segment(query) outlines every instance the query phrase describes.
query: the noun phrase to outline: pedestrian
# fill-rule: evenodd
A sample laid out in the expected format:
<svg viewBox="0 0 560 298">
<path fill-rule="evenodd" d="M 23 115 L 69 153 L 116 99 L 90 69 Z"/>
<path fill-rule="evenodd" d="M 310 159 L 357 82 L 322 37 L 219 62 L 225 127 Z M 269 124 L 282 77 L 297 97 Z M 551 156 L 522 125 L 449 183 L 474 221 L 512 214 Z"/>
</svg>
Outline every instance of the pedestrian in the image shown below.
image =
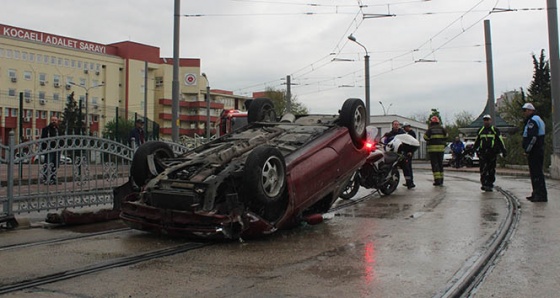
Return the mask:
<svg viewBox="0 0 560 298">
<path fill-rule="evenodd" d="M 406 133 L 405 132 L 401 127 L 400 129 L 400 122 L 397 120 L 393 120 L 392 123 L 392 127 L 391 131 L 388 132 L 383 135 L 382 139 L 382 143 L 386 145 L 387 144 L 393 139 L 395 135 L 402 134 Z"/>
<path fill-rule="evenodd" d="M 547 193 L 543 169 L 544 161 L 544 150 L 545 122 L 536 114 L 535 107 L 530 103 L 526 103 L 522 106 L 522 110 L 525 117 L 526 124 L 524 128 L 522 146 L 526 157 L 527 155 L 532 187 L 532 194 L 527 199 L 532 202 L 547 202 Z"/>
<path fill-rule="evenodd" d="M 499 129 L 493 126 L 491 116 L 487 114 L 483 116 L 483 127 L 479 130 L 473 147 L 476 151 L 479 158 L 481 190 L 489 192 L 493 191 L 495 178 L 497 155 L 502 153 L 503 157 L 506 157 L 507 152 L 501 135 Z"/>
<path fill-rule="evenodd" d="M 413 155 L 413 151 L 407 149 L 404 153 L 406 156 L 403 167 L 402 166 L 403 172 L 403 176 L 405 177 L 405 181 L 406 181 L 405 185 L 407 189 L 411 189 L 415 187 L 415 185 L 413 179 L 412 161 Z M 417 138 L 416 134 L 412 128 L 410 123 L 404 122 L 403 125 L 404 132 L 410 135 L 416 139 Z"/>
<path fill-rule="evenodd" d="M 450 147 L 455 158 L 454 160 L 455 162 L 455 168 L 459 168 L 461 167 L 461 163 L 463 156 L 463 152 L 465 148 L 465 147 L 464 143 L 460 140 L 459 136 L 456 136 L 454 141 L 450 146 Z"/>
<path fill-rule="evenodd" d="M 44 161 L 42 170 L 41 175 L 41 182 L 47 184 L 57 184 L 57 170 L 59 165 L 60 157 L 60 151 L 50 151 L 55 150 L 58 146 L 57 140 L 50 140 L 48 141 L 43 141 L 41 144 L 41 148 L 44 153 Z M 45 139 L 52 138 L 59 136 L 59 121 L 56 116 L 52 116 L 51 119 L 50 124 L 43 128 L 41 132 L 41 139 Z M 39 156 L 39 162 L 41 159 Z"/>
<path fill-rule="evenodd" d="M 144 127 L 143 129 L 144 121 L 140 118 L 135 121 L 135 127 L 131 130 L 129 138 L 129 141 L 132 147 L 133 141 L 137 148 L 138 147 L 143 144 L 145 143 L 145 138 Z"/>
<path fill-rule="evenodd" d="M 430 118 L 430 122 L 429 127 L 423 137 L 427 144 L 427 150 L 429 155 L 434 181 L 433 186 L 442 186 L 444 178 L 443 167 L 443 160 L 444 150 L 446 145 L 447 131 L 442 126 L 438 117 L 434 115 Z"/>
</svg>

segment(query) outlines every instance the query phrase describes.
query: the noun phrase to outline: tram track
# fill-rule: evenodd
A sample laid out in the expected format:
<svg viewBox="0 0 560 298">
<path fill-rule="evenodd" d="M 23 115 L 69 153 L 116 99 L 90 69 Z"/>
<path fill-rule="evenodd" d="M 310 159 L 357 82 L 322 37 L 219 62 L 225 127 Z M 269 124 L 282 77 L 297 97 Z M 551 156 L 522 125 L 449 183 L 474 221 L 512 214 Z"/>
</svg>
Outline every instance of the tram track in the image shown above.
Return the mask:
<svg viewBox="0 0 560 298">
<path fill-rule="evenodd" d="M 477 287 L 483 282 L 486 276 L 490 273 L 498 258 L 505 250 L 519 223 L 521 214 L 520 211 L 520 202 L 511 192 L 499 187 L 494 188 L 504 196 L 507 207 L 507 214 L 500 224 L 498 228 L 484 244 L 474 254 L 467 258 L 463 265 L 448 282 L 443 289 L 436 293 L 433 298 L 444 298 L 469 297 L 475 292 Z M 467 181 L 472 181 L 474 180 L 455 176 L 453 177 Z"/>
<path fill-rule="evenodd" d="M 29 242 L 13 244 L 6 245 L 0 246 L 0 252 L 5 251 L 25 248 L 50 244 L 57 243 L 79 240 L 91 237 L 95 237 L 109 234 L 122 232 L 132 230 L 129 228 L 121 228 L 119 229 L 115 229 L 85 234 L 85 235 L 74 236 L 62 237 L 57 238 L 38 241 Z"/>
<path fill-rule="evenodd" d="M 161 249 L 120 258 L 112 259 L 108 261 L 87 266 L 80 268 L 58 272 L 35 278 L 0 286 L 0 295 L 23 290 L 55 282 L 73 278 L 118 267 L 127 266 L 155 259 L 174 255 L 201 248 L 205 246 L 211 245 L 211 243 L 204 243 L 190 242 L 188 243 L 168 248 Z"/>
</svg>

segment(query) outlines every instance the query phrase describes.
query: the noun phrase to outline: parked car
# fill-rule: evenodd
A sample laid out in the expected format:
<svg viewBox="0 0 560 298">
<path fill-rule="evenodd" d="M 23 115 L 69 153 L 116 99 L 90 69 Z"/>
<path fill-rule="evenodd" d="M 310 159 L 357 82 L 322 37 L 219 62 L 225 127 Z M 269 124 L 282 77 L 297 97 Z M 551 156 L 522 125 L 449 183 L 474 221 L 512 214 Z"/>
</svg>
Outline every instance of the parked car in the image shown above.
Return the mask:
<svg viewBox="0 0 560 298">
<path fill-rule="evenodd" d="M 192 237 L 236 239 L 254 237 L 272 233 L 278 230 L 293 227 L 303 222 L 316 223 L 322 220 L 321 214 L 327 212 L 343 190 L 355 171 L 363 165 L 370 151 L 365 145 L 366 129 L 366 107 L 360 99 L 349 99 L 345 101 L 338 115 L 317 115 L 295 116 L 288 113 L 278 122 L 271 99 L 260 98 L 253 101 L 249 107 L 247 120 L 249 124 L 184 154 L 175 156 L 166 143 L 154 141 L 143 144 L 135 152 L 131 166 L 131 178 L 128 183 L 115 189 L 115 206 L 121 209 L 120 217 L 132 228 L 158 233 Z"/>
<path fill-rule="evenodd" d="M 464 142 L 465 148 L 461 165 L 468 167 L 479 166 L 479 158 L 473 147 L 474 142 Z M 455 166 L 455 160 L 451 148 L 451 143 L 445 147 L 444 151 L 443 166 Z"/>
<path fill-rule="evenodd" d="M 72 164 L 73 161 L 72 158 L 65 156 L 67 155 L 61 154 L 60 155 L 60 164 Z M 32 159 L 32 163 L 41 163 L 41 164 L 45 163 L 45 155 L 37 155 L 39 156 L 34 156 Z"/>
</svg>

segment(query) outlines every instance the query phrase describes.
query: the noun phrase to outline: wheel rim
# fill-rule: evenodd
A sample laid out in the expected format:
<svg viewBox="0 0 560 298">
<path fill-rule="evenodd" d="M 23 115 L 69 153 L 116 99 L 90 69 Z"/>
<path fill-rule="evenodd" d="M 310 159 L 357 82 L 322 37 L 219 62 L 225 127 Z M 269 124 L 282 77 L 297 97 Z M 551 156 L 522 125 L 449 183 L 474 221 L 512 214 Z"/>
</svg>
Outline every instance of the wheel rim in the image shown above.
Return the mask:
<svg viewBox="0 0 560 298">
<path fill-rule="evenodd" d="M 282 161 L 278 158 L 273 156 L 267 159 L 264 164 L 262 168 L 261 177 L 261 184 L 264 192 L 267 196 L 272 197 L 279 195 L 284 183 L 285 176 L 283 167 L 282 166 Z"/>
<path fill-rule="evenodd" d="M 354 115 L 354 125 L 355 131 L 359 134 L 361 134 L 365 129 L 365 124 L 366 126 L 365 119 L 365 109 L 361 106 L 360 106 L 355 110 Z"/>
</svg>

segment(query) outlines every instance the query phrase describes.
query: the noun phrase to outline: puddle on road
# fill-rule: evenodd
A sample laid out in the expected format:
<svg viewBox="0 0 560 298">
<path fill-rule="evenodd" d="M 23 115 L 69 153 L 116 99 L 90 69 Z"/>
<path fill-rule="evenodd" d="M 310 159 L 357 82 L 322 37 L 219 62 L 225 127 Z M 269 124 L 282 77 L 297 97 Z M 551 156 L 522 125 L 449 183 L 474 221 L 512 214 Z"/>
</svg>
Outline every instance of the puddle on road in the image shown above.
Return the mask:
<svg viewBox="0 0 560 298">
<path fill-rule="evenodd" d="M 402 217 L 401 212 L 408 211 L 412 208 L 412 204 L 386 203 L 377 203 L 372 205 L 364 206 L 357 206 L 339 211 L 334 214 L 334 216 L 344 217 L 365 218 L 376 218 L 391 219 L 395 218 Z"/>
</svg>

